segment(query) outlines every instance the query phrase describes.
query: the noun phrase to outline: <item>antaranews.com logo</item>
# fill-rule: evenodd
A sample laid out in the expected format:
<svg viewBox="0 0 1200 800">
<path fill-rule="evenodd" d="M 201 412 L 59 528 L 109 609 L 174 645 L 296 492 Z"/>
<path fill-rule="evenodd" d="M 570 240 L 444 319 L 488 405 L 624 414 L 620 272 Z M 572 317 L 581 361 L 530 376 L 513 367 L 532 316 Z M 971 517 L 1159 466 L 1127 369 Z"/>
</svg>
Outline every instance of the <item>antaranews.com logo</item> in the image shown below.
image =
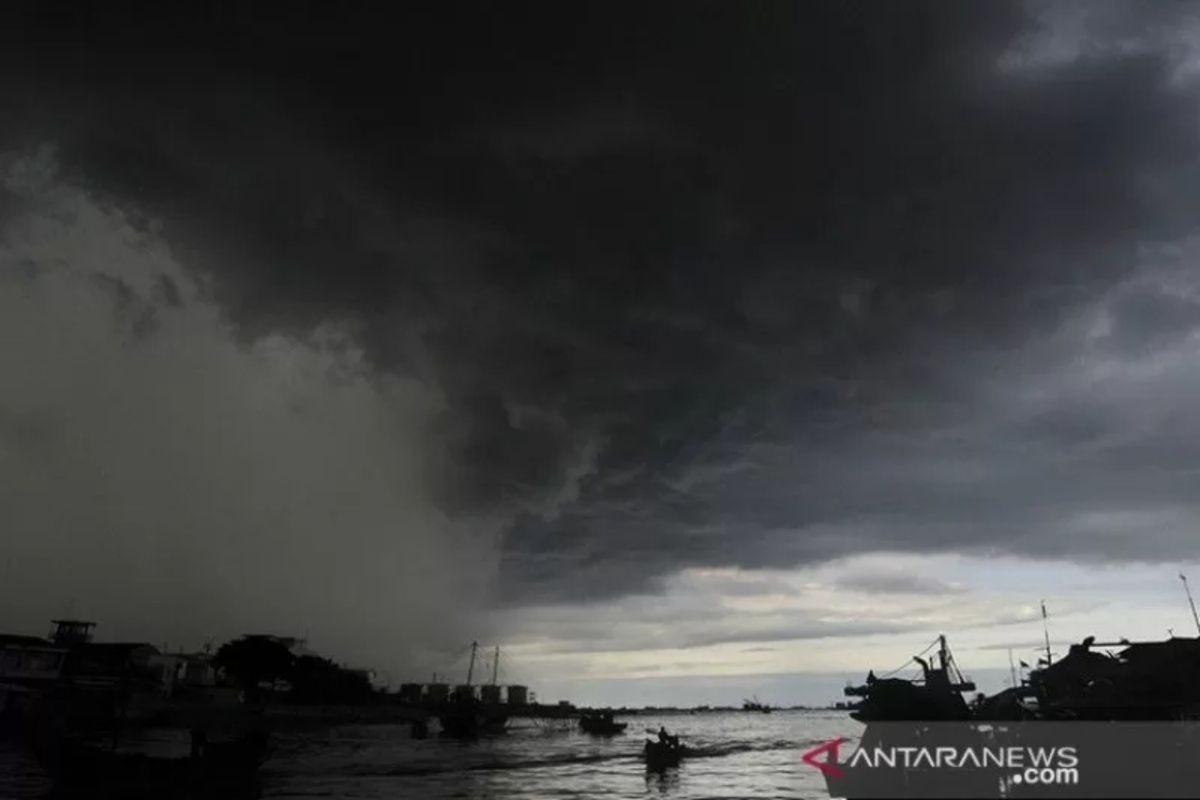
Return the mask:
<svg viewBox="0 0 1200 800">
<path fill-rule="evenodd" d="M 1176 720 L 1144 722 L 1070 721 L 871 723 L 861 730 L 859 739 L 837 738 L 802 753 L 803 762 L 819 771 L 832 797 L 885 798 L 931 797 L 998 798 L 1003 797 L 1196 798 L 1200 780 L 1200 723 Z"/>
<path fill-rule="evenodd" d="M 840 762 L 839 749 L 849 739 L 839 738 L 824 743 L 802 755 L 803 761 L 821 771 L 827 779 L 839 780 L 845 777 L 847 770 L 874 769 L 939 771 L 970 770 L 994 770 L 1011 784 L 1051 786 L 1077 785 L 1079 781 L 1079 757 L 1075 746 L 1033 747 L 1011 746 L 876 746 L 857 749 L 845 763 Z"/>
</svg>

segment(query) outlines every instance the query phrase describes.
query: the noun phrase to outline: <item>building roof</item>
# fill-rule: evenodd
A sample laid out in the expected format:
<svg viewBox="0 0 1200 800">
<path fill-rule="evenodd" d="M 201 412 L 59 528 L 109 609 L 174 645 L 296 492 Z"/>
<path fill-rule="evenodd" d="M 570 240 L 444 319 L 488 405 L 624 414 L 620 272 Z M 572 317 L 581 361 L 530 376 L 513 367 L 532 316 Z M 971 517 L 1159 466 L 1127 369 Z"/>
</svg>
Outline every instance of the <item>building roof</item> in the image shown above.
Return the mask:
<svg viewBox="0 0 1200 800">
<path fill-rule="evenodd" d="M 0 646 L 13 645 L 22 645 L 50 647 L 51 643 L 47 639 L 40 637 L 18 634 L 10 634 L 0 633 Z"/>
</svg>

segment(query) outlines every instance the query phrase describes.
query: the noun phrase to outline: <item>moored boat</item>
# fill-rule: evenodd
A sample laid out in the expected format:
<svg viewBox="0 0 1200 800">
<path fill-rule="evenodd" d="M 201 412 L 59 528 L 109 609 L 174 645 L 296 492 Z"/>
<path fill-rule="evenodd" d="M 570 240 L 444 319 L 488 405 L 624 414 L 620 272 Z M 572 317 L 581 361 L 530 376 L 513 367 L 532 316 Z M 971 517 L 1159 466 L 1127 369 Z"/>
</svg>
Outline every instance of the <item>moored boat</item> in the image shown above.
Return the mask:
<svg viewBox="0 0 1200 800">
<path fill-rule="evenodd" d="M 614 720 L 611 712 L 583 714 L 579 721 L 579 726 L 582 731 L 591 735 L 604 736 L 612 736 L 625 732 L 628 723 L 619 723 Z"/>
<path fill-rule="evenodd" d="M 961 694 L 976 690 L 975 684 L 963 676 L 952 656 L 945 636 L 940 636 L 926 651 L 937 645 L 938 651 L 927 660 L 920 655 L 912 657 L 922 670 L 922 676 L 915 680 L 888 677 L 878 678 L 870 671 L 864 685 L 847 687 L 845 691 L 846 696 L 863 698 L 853 708 L 851 716 L 860 722 L 879 722 L 916 720 L 933 721 L 969 720 L 973 713 Z"/>
<path fill-rule="evenodd" d="M 442 736 L 465 739 L 476 738 L 480 736 L 504 733 L 507 729 L 508 715 L 503 711 L 472 700 L 453 704 L 439 715 Z"/>
<path fill-rule="evenodd" d="M 847 687 L 846 695 L 863 698 L 852 707 L 852 717 L 861 722 L 1011 721 L 1022 720 L 1067 721 L 1162 721 L 1200 718 L 1200 638 L 1173 637 L 1164 641 L 1096 643 L 1094 636 L 1072 645 L 1065 656 L 1052 661 L 1049 654 L 1018 684 L 1014 670 L 1014 685 L 990 696 L 980 694 L 968 705 L 961 693 L 975 691 L 975 684 L 964 678 L 955 663 L 943 636 L 938 638 L 939 650 L 929 661 L 915 656 L 922 669 L 921 678 L 877 678 L 870 672 L 864 685 Z"/>
</svg>

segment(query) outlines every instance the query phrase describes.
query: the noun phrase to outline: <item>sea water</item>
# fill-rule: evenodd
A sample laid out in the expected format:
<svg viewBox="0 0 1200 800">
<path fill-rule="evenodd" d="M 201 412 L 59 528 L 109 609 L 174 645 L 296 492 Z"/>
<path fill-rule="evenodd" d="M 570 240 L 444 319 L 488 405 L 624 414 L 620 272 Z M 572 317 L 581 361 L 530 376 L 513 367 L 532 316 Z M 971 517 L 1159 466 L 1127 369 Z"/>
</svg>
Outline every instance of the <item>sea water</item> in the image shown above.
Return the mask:
<svg viewBox="0 0 1200 800">
<path fill-rule="evenodd" d="M 625 734 L 609 738 L 591 737 L 561 723 L 514 719 L 508 733 L 468 743 L 437 738 L 412 739 L 408 725 L 342 725 L 319 731 L 278 733 L 273 736 L 274 754 L 261 770 L 262 798 L 327 798 L 331 800 L 481 798 L 508 800 L 543 798 L 668 798 L 688 800 L 703 798 L 827 798 L 821 774 L 800 759 L 805 751 L 832 738 L 855 735 L 860 727 L 843 712 L 779 711 L 769 714 L 746 712 L 686 713 L 616 717 L 630 724 Z M 49 783 L 36 764 L 12 744 L 0 747 L 0 797 L 22 800 L 49 796 Z M 662 725 L 696 753 L 663 774 L 648 774 L 640 758 L 642 743 Z"/>
</svg>

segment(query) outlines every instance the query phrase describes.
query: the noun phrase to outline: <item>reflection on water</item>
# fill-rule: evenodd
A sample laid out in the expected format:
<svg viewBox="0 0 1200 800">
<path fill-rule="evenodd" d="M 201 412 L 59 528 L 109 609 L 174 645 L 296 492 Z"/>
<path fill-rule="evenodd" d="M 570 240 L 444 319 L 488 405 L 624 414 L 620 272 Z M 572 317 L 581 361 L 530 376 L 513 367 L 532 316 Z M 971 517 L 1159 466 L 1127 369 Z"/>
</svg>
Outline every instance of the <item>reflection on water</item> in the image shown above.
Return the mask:
<svg viewBox="0 0 1200 800">
<path fill-rule="evenodd" d="M 508 734 L 472 743 L 436 739 L 412 740 L 407 726 L 344 726 L 317 733 L 280 734 L 275 737 L 276 754 L 262 769 L 263 798 L 330 798 L 334 800 L 396 800 L 400 798 L 494 798 L 498 800 L 551 797 L 669 798 L 676 800 L 722 797 L 753 798 L 824 798 L 824 786 L 817 771 L 802 763 L 799 755 L 814 744 L 854 732 L 858 726 L 840 712 L 777 712 L 770 715 L 734 713 L 631 717 L 628 734 L 610 739 L 594 738 L 575 731 L 547 730 L 518 719 Z M 16 748 L 0 746 L 0 797 L 19 799 L 48 797 L 48 782 L 37 767 Z M 679 767 L 660 774 L 647 773 L 639 756 L 646 729 L 656 731 L 663 724 L 697 752 Z"/>
<path fill-rule="evenodd" d="M 646 777 L 646 785 L 650 793 L 665 796 L 671 796 L 678 787 L 679 783 L 679 769 L 671 769 L 659 773 L 647 772 Z"/>
</svg>

